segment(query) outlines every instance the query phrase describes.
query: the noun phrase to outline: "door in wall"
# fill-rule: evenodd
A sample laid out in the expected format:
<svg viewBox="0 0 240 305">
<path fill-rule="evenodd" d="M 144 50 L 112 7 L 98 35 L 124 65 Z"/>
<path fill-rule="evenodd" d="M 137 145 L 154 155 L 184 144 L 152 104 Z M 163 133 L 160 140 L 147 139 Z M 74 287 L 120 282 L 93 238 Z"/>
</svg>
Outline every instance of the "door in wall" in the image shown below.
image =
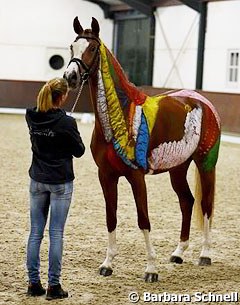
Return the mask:
<svg viewBox="0 0 240 305">
<path fill-rule="evenodd" d="M 152 33 L 154 33 L 154 22 L 152 17 L 145 17 L 119 18 L 115 20 L 115 54 L 128 77 L 131 82 L 138 86 L 145 85 L 152 85 L 152 72 L 153 58 L 154 36 Z"/>
</svg>

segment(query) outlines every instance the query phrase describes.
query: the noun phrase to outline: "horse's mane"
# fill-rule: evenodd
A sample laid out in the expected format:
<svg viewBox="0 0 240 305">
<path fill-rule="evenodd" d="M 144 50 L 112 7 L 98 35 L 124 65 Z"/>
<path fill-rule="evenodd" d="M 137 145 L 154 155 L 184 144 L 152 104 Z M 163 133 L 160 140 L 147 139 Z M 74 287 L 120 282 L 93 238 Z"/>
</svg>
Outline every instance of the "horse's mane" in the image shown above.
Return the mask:
<svg viewBox="0 0 240 305">
<path fill-rule="evenodd" d="M 129 146 L 130 133 L 131 127 L 129 123 L 129 110 L 131 107 L 131 101 L 129 98 L 130 87 L 134 88 L 134 86 L 130 84 L 120 65 L 103 43 L 100 44 L 100 54 L 101 58 L 100 63 L 100 70 L 101 76 L 102 86 L 104 93 L 98 92 L 98 97 L 100 99 L 98 103 L 99 111 L 98 111 L 100 119 L 101 120 L 105 136 L 108 134 L 113 144 L 114 148 L 124 161 L 127 164 L 131 166 L 133 162 L 129 161 L 134 159 L 134 148 Z M 128 92 L 124 90 L 128 89 Z M 102 95 L 103 99 L 100 98 Z"/>
<path fill-rule="evenodd" d="M 101 42 L 100 49 L 101 61 L 100 68 L 102 83 L 104 89 L 104 93 L 99 94 L 99 101 L 98 105 L 99 109 L 98 113 L 102 124 L 106 140 L 111 140 L 116 151 L 126 164 L 134 168 L 136 167 L 131 161 L 135 161 L 140 165 L 145 168 L 147 167 L 146 160 L 146 156 L 149 138 L 149 134 L 155 121 L 156 115 L 158 108 L 159 98 L 156 100 L 151 102 L 148 96 L 137 88 L 135 85 L 130 82 L 114 55 Z M 148 110 L 151 103 L 151 105 L 151 114 L 146 117 L 144 112 Z M 138 151 L 136 156 L 135 152 L 136 148 Z M 100 96 L 104 96 L 103 100 Z"/>
<path fill-rule="evenodd" d="M 109 67 L 110 74 L 112 78 L 114 85 L 116 91 L 119 99 L 123 106 L 127 103 L 129 103 L 127 104 L 133 103 L 136 105 L 140 105 L 144 103 L 146 98 L 146 94 L 141 91 L 132 83 L 129 80 L 115 56 L 110 52 L 106 46 L 105 45 L 106 54 Z"/>
</svg>

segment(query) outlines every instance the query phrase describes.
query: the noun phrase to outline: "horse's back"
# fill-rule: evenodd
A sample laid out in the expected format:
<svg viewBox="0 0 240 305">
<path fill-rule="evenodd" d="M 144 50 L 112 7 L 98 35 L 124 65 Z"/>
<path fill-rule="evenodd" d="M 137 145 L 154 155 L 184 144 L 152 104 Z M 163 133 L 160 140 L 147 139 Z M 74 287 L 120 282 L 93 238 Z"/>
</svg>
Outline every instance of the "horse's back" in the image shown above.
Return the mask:
<svg viewBox="0 0 240 305">
<path fill-rule="evenodd" d="M 195 152 L 194 158 L 200 163 L 204 163 L 205 170 L 208 170 L 215 166 L 217 160 L 220 141 L 221 128 L 220 123 L 220 118 L 213 104 L 206 98 L 195 91 L 185 90 L 181 90 L 181 91 L 170 94 L 172 97 L 177 96 L 190 98 L 192 100 L 197 100 L 198 106 L 202 108 L 201 133 L 198 146 Z"/>
<path fill-rule="evenodd" d="M 161 99 L 155 125 L 151 134 L 149 150 L 150 154 L 150 162 L 153 166 L 153 169 L 170 169 L 171 165 L 176 166 L 182 163 L 191 157 L 196 159 L 201 163 L 209 154 L 212 155 L 213 149 L 217 155 L 220 137 L 220 122 L 219 117 L 213 105 L 205 98 L 196 92 L 184 90 L 182 91 L 172 93 Z"/>
<path fill-rule="evenodd" d="M 155 124 L 152 133 L 150 144 L 150 150 L 156 147 L 160 144 L 166 142 L 166 143 L 175 141 L 179 141 L 183 138 L 185 131 L 185 124 L 186 118 L 188 113 L 195 109 L 199 107 L 198 101 L 190 98 L 182 97 L 176 97 L 166 96 L 161 100 L 159 104 L 159 108 Z"/>
</svg>

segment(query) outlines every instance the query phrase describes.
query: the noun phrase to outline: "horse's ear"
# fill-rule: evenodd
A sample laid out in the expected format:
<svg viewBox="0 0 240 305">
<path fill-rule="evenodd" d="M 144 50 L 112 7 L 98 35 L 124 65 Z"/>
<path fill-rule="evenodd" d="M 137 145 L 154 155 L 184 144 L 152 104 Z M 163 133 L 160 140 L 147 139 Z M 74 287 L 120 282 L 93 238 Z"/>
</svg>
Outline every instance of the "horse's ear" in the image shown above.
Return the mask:
<svg viewBox="0 0 240 305">
<path fill-rule="evenodd" d="M 94 17 L 92 17 L 92 21 L 91 26 L 93 34 L 95 34 L 96 37 L 99 37 L 99 32 L 100 30 L 98 22 Z"/>
<path fill-rule="evenodd" d="M 73 25 L 75 33 L 79 35 L 80 34 L 83 32 L 83 29 L 78 19 L 78 17 L 75 17 L 73 23 Z"/>
</svg>

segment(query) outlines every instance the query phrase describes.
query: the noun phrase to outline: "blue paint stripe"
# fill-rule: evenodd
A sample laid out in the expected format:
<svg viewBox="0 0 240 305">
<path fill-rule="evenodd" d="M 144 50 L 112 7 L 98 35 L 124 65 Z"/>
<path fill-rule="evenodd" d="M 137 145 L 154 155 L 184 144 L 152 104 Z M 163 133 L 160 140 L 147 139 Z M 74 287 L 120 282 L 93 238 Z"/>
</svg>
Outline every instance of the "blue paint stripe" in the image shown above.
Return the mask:
<svg viewBox="0 0 240 305">
<path fill-rule="evenodd" d="M 135 156 L 137 164 L 142 167 L 146 170 L 147 168 L 147 155 L 149 140 L 149 132 L 147 122 L 144 113 L 142 113 L 141 118 L 141 123 L 139 128 L 136 146 L 135 152 Z"/>
</svg>

